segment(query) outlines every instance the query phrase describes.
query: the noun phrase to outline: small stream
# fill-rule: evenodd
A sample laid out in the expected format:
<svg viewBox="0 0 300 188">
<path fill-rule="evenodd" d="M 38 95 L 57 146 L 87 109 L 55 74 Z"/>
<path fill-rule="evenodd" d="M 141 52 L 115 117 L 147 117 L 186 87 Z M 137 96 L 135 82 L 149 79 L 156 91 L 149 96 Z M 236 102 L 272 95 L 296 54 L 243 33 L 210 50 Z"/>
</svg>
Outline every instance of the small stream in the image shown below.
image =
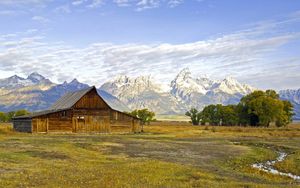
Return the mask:
<svg viewBox="0 0 300 188">
<path fill-rule="evenodd" d="M 281 172 L 275 169 L 274 166 L 275 163 L 283 161 L 287 156 L 287 153 L 283 152 L 278 152 L 279 155 L 275 160 L 271 161 L 267 161 L 263 163 L 256 163 L 252 165 L 252 167 L 263 171 L 266 172 L 279 175 L 286 176 L 287 176 L 295 180 L 300 180 L 300 176 L 294 175 L 290 173 Z"/>
</svg>

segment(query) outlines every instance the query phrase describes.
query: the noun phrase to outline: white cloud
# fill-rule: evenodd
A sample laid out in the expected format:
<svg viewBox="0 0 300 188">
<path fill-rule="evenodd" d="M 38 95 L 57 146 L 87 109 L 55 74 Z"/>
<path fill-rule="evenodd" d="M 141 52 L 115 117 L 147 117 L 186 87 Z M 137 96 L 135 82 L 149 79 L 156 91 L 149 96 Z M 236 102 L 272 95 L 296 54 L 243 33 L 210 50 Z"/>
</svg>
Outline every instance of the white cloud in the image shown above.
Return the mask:
<svg viewBox="0 0 300 188">
<path fill-rule="evenodd" d="M 34 16 L 33 15 L 32 20 L 39 22 L 43 24 L 45 24 L 49 22 L 50 22 L 50 20 L 44 17 L 40 16 Z"/>
<path fill-rule="evenodd" d="M 18 13 L 16 11 L 12 10 L 0 10 L 0 15 L 5 16 L 17 15 Z"/>
<path fill-rule="evenodd" d="M 136 9 L 137 11 L 141 11 L 147 9 L 158 8 L 160 5 L 160 0 L 139 0 L 136 4 L 137 8 Z"/>
<path fill-rule="evenodd" d="M 69 5 L 67 4 L 65 5 L 64 5 L 56 7 L 54 11 L 58 13 L 71 13 L 71 10 Z"/>
<path fill-rule="evenodd" d="M 230 74 L 241 79 L 250 80 L 249 75 L 262 72 L 261 77 L 255 77 L 261 80 L 266 79 L 275 72 L 279 71 L 282 76 L 280 79 L 285 80 L 285 75 L 288 71 L 290 77 L 293 76 L 299 78 L 298 73 L 300 70 L 299 59 L 295 60 L 293 64 L 294 71 L 290 71 L 291 64 L 279 64 L 271 61 L 266 65 L 264 56 L 273 51 L 278 47 L 296 39 L 300 38 L 299 33 L 281 35 L 257 39 L 248 38 L 249 33 L 240 32 L 214 39 L 183 44 L 173 45 L 175 44 L 129 44 L 117 45 L 105 43 L 99 43 L 91 44 L 84 48 L 75 48 L 62 43 L 50 44 L 52 43 L 44 43 L 42 37 L 34 36 L 27 36 L 17 40 L 7 39 L 0 45 L 5 48 L 0 50 L 0 71 L 9 70 L 14 70 L 19 73 L 28 74 L 33 71 L 37 71 L 52 79 L 60 82 L 67 78 L 70 80 L 75 77 L 82 81 L 98 86 L 107 80 L 119 74 L 125 74 L 133 76 L 141 75 L 150 73 L 161 81 L 168 82 L 172 79 L 179 70 L 185 67 L 190 67 L 195 73 L 200 74 L 204 73 L 217 78 L 221 78 Z"/>
<path fill-rule="evenodd" d="M 13 11 L 17 11 L 29 12 L 37 8 L 44 8 L 50 3 L 55 0 L 0 0 L 0 4 L 1 8 L 12 8 L 17 9 Z M 29 9 L 24 9 L 24 7 L 28 8 Z"/>
<path fill-rule="evenodd" d="M 29 4 L 42 4 L 47 3 L 53 1 L 51 0 L 1 0 L 0 3 L 0 4 L 5 5 L 20 5 L 24 4 L 22 5 Z"/>
<path fill-rule="evenodd" d="M 172 8 L 173 8 L 183 3 L 185 1 L 183 0 L 170 0 L 168 3 L 168 5 Z"/>
<path fill-rule="evenodd" d="M 48 4 L 52 2 L 54 0 L 0 0 L 0 15 L 5 16 L 16 16 L 28 14 L 37 10 L 43 9 L 44 8 L 48 6 Z"/>
<path fill-rule="evenodd" d="M 92 2 L 88 5 L 86 6 L 89 8 L 96 8 L 102 5 L 103 5 L 104 1 L 102 0 L 92 0 Z"/>
<path fill-rule="evenodd" d="M 212 39 L 182 44 L 170 44 L 166 43 L 156 44 L 126 44 L 94 43 L 82 48 L 73 47 L 61 42 L 53 43 L 45 42 L 42 36 L 37 35 L 37 30 L 32 29 L 22 33 L 14 33 L 0 36 L 0 71 L 15 71 L 16 73 L 27 74 L 36 71 L 41 73 L 55 81 L 63 81 L 67 78 L 69 81 L 75 77 L 82 81 L 99 86 L 106 81 L 119 74 L 125 74 L 133 76 L 143 75 L 151 73 L 155 77 L 160 80 L 168 83 L 183 67 L 189 67 L 197 74 L 206 74 L 217 79 L 230 75 L 258 87 L 266 87 L 270 86 L 280 88 L 286 86 L 292 87 L 297 85 L 300 80 L 300 56 L 291 58 L 280 58 L 276 60 L 267 56 L 276 56 L 278 48 L 300 39 L 300 33 L 277 32 L 277 28 L 285 27 L 286 24 L 291 24 L 295 19 L 291 18 L 285 20 L 262 22 L 255 25 L 251 25 L 251 28 L 230 34 L 225 35 Z"/>
<path fill-rule="evenodd" d="M 88 0 L 76 0 L 72 2 L 72 5 L 77 6 L 82 4 L 86 2 Z"/>
<path fill-rule="evenodd" d="M 129 0 L 114 0 L 114 4 L 115 3 L 120 7 L 124 7 L 131 6 L 131 1 Z"/>
<path fill-rule="evenodd" d="M 82 6 L 82 5 L 87 8 L 98 8 L 104 5 L 105 4 L 114 3 L 119 7 L 133 7 L 134 10 L 138 11 L 142 11 L 144 10 L 157 8 L 161 6 L 161 5 L 166 3 L 167 7 L 173 8 L 180 5 L 184 3 L 184 0 L 114 0 L 110 1 L 104 0 L 71 0 L 66 2 L 67 1 L 60 2 L 60 4 L 55 9 L 56 12 L 69 13 L 71 12 L 70 6 L 72 6 L 72 8 L 77 8 Z M 48 6 L 52 2 L 56 2 L 53 0 L 0 0 L 0 5 L 4 7 L 14 8 L 18 8 L 26 6 L 31 8 L 26 10 L 28 12 L 32 11 L 35 8 L 44 8 Z M 2 10 L 2 15 L 7 14 L 11 14 L 14 13 L 10 11 L 17 11 L 15 10 Z M 1 12 L 0 10 L 0 14 L 1 16 Z"/>
</svg>

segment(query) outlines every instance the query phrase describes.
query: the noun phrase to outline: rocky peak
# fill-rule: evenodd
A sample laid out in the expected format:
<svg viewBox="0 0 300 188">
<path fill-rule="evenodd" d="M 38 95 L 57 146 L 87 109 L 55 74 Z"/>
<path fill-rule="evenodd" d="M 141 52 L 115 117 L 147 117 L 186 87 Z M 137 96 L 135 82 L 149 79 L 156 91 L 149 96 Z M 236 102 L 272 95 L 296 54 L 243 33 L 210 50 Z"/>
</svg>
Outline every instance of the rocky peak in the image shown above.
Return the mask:
<svg viewBox="0 0 300 188">
<path fill-rule="evenodd" d="M 228 76 L 222 81 L 229 85 L 236 85 L 240 84 L 238 81 L 231 76 Z"/>
<path fill-rule="evenodd" d="M 16 75 L 13 75 L 13 76 L 3 79 L 0 80 L 0 87 L 2 88 L 9 89 L 13 89 L 21 87 L 27 85 L 29 85 L 28 81 L 25 79 Z"/>
<path fill-rule="evenodd" d="M 183 80 L 181 81 L 186 80 L 187 80 L 192 78 L 191 74 L 191 70 L 190 72 L 189 68 L 185 68 L 181 70 L 176 77 L 175 80 L 179 81 Z"/>
<path fill-rule="evenodd" d="M 199 76 L 196 80 L 196 82 L 200 85 L 201 85 L 207 90 L 208 90 L 212 87 L 215 82 L 215 81 L 211 79 L 206 75 L 203 75 Z"/>
<path fill-rule="evenodd" d="M 43 76 L 40 74 L 36 72 L 34 72 L 30 74 L 27 78 L 27 80 L 32 82 L 34 86 L 36 84 L 40 84 L 49 85 L 53 83 L 48 79 L 47 79 Z"/>
<path fill-rule="evenodd" d="M 69 84 L 74 84 L 75 85 L 80 83 L 76 78 L 72 80 Z"/>
<path fill-rule="evenodd" d="M 248 85 L 239 83 L 237 80 L 230 76 L 227 77 L 218 83 L 214 84 L 213 89 L 214 93 L 221 92 L 229 94 L 247 94 L 255 90 L 255 89 Z"/>
<path fill-rule="evenodd" d="M 27 79 L 40 81 L 45 79 L 45 77 L 36 72 L 34 72 L 30 74 Z"/>
<path fill-rule="evenodd" d="M 291 101 L 297 104 L 300 104 L 300 89 L 296 90 L 297 89 L 286 89 L 288 90 L 283 90 L 279 91 L 280 98 L 282 98 L 282 99 Z"/>
<path fill-rule="evenodd" d="M 9 76 L 8 80 L 26 80 L 24 78 L 17 76 L 19 75 L 14 75 L 10 77 Z"/>
</svg>

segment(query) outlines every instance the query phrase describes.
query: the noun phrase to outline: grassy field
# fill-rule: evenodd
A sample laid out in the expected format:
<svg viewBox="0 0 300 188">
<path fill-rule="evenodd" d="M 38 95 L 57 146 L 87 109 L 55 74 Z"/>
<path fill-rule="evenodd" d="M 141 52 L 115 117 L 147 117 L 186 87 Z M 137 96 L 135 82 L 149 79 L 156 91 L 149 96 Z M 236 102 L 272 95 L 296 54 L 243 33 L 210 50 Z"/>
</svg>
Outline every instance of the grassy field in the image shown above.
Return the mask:
<svg viewBox="0 0 300 188">
<path fill-rule="evenodd" d="M 156 119 L 160 121 L 181 121 L 186 122 L 190 121 L 190 118 L 188 116 L 182 115 L 156 115 Z"/>
<path fill-rule="evenodd" d="M 185 123 L 178 123 L 158 122 L 153 125 L 145 126 L 145 133 L 141 134 L 38 134 L 15 133 L 11 129 L 11 124 L 0 125 L 0 187 L 141 187 L 280 187 L 299 187 L 300 183 L 287 177 L 269 174 L 252 168 L 251 164 L 276 158 L 276 151 L 286 151 L 289 155 L 286 160 L 277 164 L 276 167 L 283 172 L 291 172 L 300 176 L 300 125 L 291 125 L 285 128 L 216 127 L 206 126 L 192 126 Z"/>
</svg>

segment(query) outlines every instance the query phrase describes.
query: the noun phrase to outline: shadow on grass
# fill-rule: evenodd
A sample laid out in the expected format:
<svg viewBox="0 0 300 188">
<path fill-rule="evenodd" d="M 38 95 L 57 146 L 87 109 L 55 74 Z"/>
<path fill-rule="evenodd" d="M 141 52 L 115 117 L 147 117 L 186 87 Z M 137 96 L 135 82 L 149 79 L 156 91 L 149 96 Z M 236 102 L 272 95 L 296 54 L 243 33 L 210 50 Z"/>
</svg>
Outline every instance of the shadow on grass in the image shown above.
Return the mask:
<svg viewBox="0 0 300 188">
<path fill-rule="evenodd" d="M 32 157 L 37 157 L 42 159 L 46 159 L 63 160 L 70 159 L 70 157 L 62 153 L 57 152 L 55 151 L 51 152 L 45 151 L 28 150 L 27 151 L 21 152 L 20 153 L 28 155 Z"/>
</svg>

